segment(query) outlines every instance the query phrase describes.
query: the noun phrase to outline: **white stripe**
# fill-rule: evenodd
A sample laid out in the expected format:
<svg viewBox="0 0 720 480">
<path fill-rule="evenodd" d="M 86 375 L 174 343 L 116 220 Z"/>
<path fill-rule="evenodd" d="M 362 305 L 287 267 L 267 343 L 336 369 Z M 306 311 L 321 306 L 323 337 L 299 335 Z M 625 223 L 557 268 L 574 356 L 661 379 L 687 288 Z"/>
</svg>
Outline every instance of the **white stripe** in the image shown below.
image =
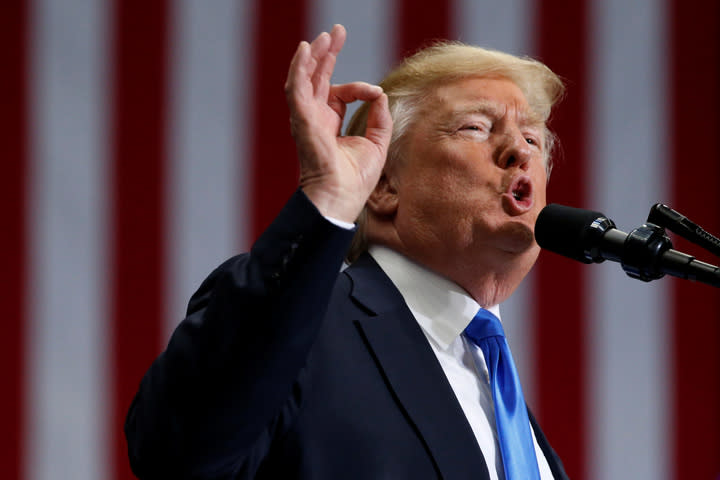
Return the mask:
<svg viewBox="0 0 720 480">
<path fill-rule="evenodd" d="M 669 284 L 667 280 L 646 284 L 626 277 L 617 263 L 592 267 L 589 325 L 590 353 L 588 420 L 592 437 L 587 445 L 592 479 L 628 478 L 653 480 L 669 478 L 671 470 L 668 431 L 669 360 L 668 339 Z M 612 217 L 621 229 L 628 231 L 644 223 L 651 205 L 667 196 L 667 152 L 670 146 L 665 121 L 667 117 L 665 77 L 667 73 L 663 2 L 659 0 L 640 2 L 610 0 L 592 3 L 592 96 L 589 138 L 592 148 L 588 185 L 592 186 L 590 198 L 592 207 Z"/>
<path fill-rule="evenodd" d="M 390 0 L 371 0 L 360 2 L 353 0 L 314 0 L 310 6 L 309 24 L 310 40 L 320 32 L 329 30 L 337 23 L 344 25 L 347 31 L 347 39 L 343 49 L 338 58 L 332 82 L 338 84 L 356 81 L 363 81 L 375 84 L 388 72 L 395 59 L 393 55 L 395 51 L 394 1 Z M 360 104 L 356 103 L 349 106 L 345 119 L 345 125 Z"/>
<path fill-rule="evenodd" d="M 456 27 L 456 38 L 466 43 L 497 49 L 516 54 L 526 54 L 531 50 L 529 28 L 531 22 L 530 9 L 533 2 L 526 0 L 514 0 L 499 2 L 488 0 L 477 1 L 471 0 L 458 0 L 453 16 Z M 521 380 L 525 397 L 528 404 L 533 405 L 536 394 L 534 351 L 534 321 L 532 299 L 534 287 L 534 277 L 531 273 L 523 282 L 509 300 L 503 303 L 501 311 L 504 326 Z"/>
<path fill-rule="evenodd" d="M 492 0 L 457 0 L 453 17 L 457 39 L 466 43 L 492 48 L 518 55 L 531 53 L 533 48 L 532 41 L 533 36 L 534 0 L 505 0 L 500 2 Z"/>
<path fill-rule="evenodd" d="M 238 166 L 247 157 L 240 154 L 240 148 L 248 148 L 247 133 L 251 111 L 247 106 L 247 87 L 239 79 L 239 73 L 249 68 L 243 62 L 252 48 L 248 40 L 250 16 L 246 12 L 248 2 L 183 0 L 171 5 L 172 38 L 170 78 L 169 174 L 168 229 L 167 249 L 168 329 L 174 328 L 183 316 L 188 299 L 214 267 L 237 252 L 240 222 L 248 222 L 247 202 L 238 193 L 246 190 Z"/>
<path fill-rule="evenodd" d="M 25 471 L 32 480 L 57 479 L 91 480 L 110 476 L 106 469 L 108 440 L 121 434 L 115 431 L 108 435 L 107 364 L 106 285 L 107 159 L 106 83 L 107 33 L 105 3 L 88 0 L 38 0 L 31 11 L 31 132 L 30 243 L 32 252 L 28 292 L 30 324 L 26 353 L 29 372 Z"/>
</svg>

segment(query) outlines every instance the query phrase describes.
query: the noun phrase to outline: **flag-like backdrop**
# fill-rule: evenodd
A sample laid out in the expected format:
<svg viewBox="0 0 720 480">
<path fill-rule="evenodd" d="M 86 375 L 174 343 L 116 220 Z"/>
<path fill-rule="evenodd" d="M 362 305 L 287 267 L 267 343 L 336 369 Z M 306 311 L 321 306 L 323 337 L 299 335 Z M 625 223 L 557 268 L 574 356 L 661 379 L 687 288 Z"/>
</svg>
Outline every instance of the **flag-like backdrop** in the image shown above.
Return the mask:
<svg viewBox="0 0 720 480">
<path fill-rule="evenodd" d="M 0 349 L 0 369 L 4 392 L 0 398 L 0 466 L 4 479 L 130 479 L 121 424 L 142 374 L 163 347 L 193 290 L 217 263 L 248 247 L 296 187 L 297 171 L 282 88 L 288 63 L 298 42 L 342 22 L 350 32 L 334 81 L 377 80 L 399 57 L 436 38 L 456 39 L 540 58 L 566 79 L 569 93 L 552 120 L 563 147 L 550 183 L 550 201 L 604 211 L 626 232 L 644 222 L 651 204 L 662 200 L 714 233 L 720 233 L 720 153 L 720 3 L 716 0 L 262 0 L 3 0 L 0 6 L 0 143 L 2 230 L 0 237 L 0 300 L 4 317 Z M 532 407 L 574 479 L 715 480 L 720 473 L 720 292 L 710 287 L 673 279 L 646 284 L 627 278 L 616 264 L 584 266 L 544 252 L 531 277 L 502 312 Z M 678 239 L 676 247 L 717 263 Z"/>
</svg>

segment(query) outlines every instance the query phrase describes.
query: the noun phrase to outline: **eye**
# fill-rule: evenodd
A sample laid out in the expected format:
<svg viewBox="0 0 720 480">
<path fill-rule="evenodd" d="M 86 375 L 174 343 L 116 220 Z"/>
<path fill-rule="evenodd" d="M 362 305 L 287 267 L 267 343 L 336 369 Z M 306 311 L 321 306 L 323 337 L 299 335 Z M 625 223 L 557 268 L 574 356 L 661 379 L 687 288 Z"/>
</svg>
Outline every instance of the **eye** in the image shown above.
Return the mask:
<svg viewBox="0 0 720 480">
<path fill-rule="evenodd" d="M 529 136 L 525 138 L 526 143 L 530 145 L 534 146 L 537 148 L 541 148 L 542 145 L 538 138 L 533 136 Z"/>
<path fill-rule="evenodd" d="M 486 134 L 490 132 L 491 128 L 490 126 L 478 123 L 474 123 L 470 124 L 466 124 L 459 128 L 458 132 L 467 132 L 474 133 L 476 132 Z"/>
</svg>

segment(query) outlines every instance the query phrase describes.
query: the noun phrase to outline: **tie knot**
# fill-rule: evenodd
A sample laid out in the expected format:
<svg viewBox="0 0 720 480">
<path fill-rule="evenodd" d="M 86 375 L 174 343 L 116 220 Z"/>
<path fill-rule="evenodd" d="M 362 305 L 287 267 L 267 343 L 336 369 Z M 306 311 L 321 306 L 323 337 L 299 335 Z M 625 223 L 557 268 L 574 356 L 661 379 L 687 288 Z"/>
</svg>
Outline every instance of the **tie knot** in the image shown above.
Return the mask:
<svg viewBox="0 0 720 480">
<path fill-rule="evenodd" d="M 470 323 L 465 330 L 466 335 L 476 343 L 480 340 L 488 337 L 497 336 L 503 337 L 505 336 L 503 328 L 501 323 L 495 315 L 489 311 L 481 308 Z"/>
</svg>

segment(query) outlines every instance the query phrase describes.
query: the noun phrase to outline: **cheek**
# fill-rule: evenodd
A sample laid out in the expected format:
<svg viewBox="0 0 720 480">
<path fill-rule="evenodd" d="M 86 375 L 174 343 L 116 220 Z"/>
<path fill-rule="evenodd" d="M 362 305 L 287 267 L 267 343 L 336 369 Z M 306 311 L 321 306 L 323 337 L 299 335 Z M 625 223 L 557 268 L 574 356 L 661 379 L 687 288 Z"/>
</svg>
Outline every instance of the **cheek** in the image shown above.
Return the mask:
<svg viewBox="0 0 720 480">
<path fill-rule="evenodd" d="M 547 177 L 543 168 L 538 166 L 536 171 L 531 174 L 532 178 L 536 204 L 541 208 L 545 206 L 546 202 L 547 186 Z"/>
<path fill-rule="evenodd" d="M 413 184 L 411 188 L 414 200 L 425 204 L 448 205 L 456 204 L 463 200 L 467 201 L 471 195 L 482 187 L 481 180 L 479 176 L 467 162 L 441 157 L 434 164 L 422 169 L 418 169 L 410 180 Z"/>
<path fill-rule="evenodd" d="M 498 179 L 493 177 L 487 158 L 487 152 L 477 146 L 470 148 L 451 148 L 447 146 L 430 151 L 415 152 L 422 155 L 403 172 L 401 181 L 404 185 L 404 197 L 406 212 L 416 219 L 438 225 L 461 222 L 465 219 L 474 216 L 489 204 L 497 188 Z"/>
<path fill-rule="evenodd" d="M 541 208 L 545 206 L 547 201 L 546 196 L 546 185 L 544 181 L 543 182 L 538 184 L 539 185 L 537 189 L 536 190 L 536 201 L 539 207 Z"/>
</svg>

